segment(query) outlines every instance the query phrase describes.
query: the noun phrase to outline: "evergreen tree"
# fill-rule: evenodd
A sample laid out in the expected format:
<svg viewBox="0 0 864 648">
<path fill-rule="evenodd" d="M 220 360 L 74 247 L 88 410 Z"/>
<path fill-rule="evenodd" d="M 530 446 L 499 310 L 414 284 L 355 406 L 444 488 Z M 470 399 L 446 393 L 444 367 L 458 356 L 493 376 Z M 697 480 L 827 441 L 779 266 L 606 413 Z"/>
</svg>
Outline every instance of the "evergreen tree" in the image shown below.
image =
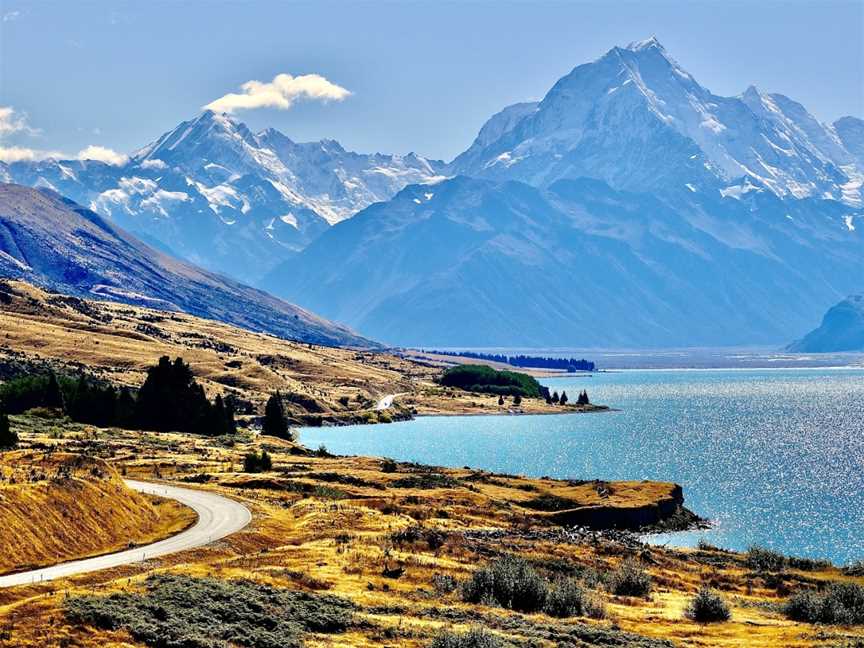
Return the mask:
<svg viewBox="0 0 864 648">
<path fill-rule="evenodd" d="M 517 394 L 514 397 L 513 402 L 514 406 L 521 406 L 522 400 L 522 399 L 521 395 Z"/>
<path fill-rule="evenodd" d="M 7 449 L 14 448 L 18 442 L 18 436 L 11 430 L 8 417 L 0 402 L 0 448 Z"/>
<path fill-rule="evenodd" d="M 181 431 L 206 434 L 211 420 L 211 406 L 201 386 L 196 382 L 189 366 L 179 357 L 172 363 L 168 356 L 163 356 L 157 365 L 149 369 L 147 377 L 139 392 L 136 404 L 136 417 L 142 429 L 158 431 Z"/>
<path fill-rule="evenodd" d="M 553 404 L 558 404 L 560 400 L 560 399 L 559 395 L 557 391 L 554 391 L 551 400 Z"/>
<path fill-rule="evenodd" d="M 291 438 L 283 406 L 281 394 L 277 391 L 275 394 L 270 396 L 265 407 L 265 414 L 263 424 L 263 433 L 269 435 L 291 440 Z"/>
<path fill-rule="evenodd" d="M 498 405 L 501 406 L 503 406 L 505 402 L 503 396 L 504 395 L 499 395 L 498 401 Z"/>
<path fill-rule="evenodd" d="M 562 393 L 560 397 L 560 404 L 565 406 L 569 399 L 566 393 L 566 391 L 562 391 Z"/>
<path fill-rule="evenodd" d="M 64 408 L 64 402 L 62 393 L 56 376 L 52 370 L 49 374 L 43 399 L 43 404 L 45 407 L 62 409 Z"/>
<path fill-rule="evenodd" d="M 118 427 L 127 429 L 135 426 L 135 401 L 128 387 L 123 386 L 120 390 L 117 397 L 115 405 L 114 425 Z"/>
</svg>

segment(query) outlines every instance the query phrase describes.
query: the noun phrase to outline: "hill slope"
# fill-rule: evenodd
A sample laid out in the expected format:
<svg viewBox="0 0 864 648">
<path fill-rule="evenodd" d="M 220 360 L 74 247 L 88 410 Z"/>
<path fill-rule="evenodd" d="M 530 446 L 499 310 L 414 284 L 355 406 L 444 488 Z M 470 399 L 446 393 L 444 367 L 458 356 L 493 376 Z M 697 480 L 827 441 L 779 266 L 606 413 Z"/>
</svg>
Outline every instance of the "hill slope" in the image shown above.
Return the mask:
<svg viewBox="0 0 864 648">
<path fill-rule="evenodd" d="M 789 345 L 787 349 L 794 352 L 815 353 L 857 351 L 864 351 L 864 296 L 858 295 L 853 295 L 830 308 L 824 316 L 820 326 L 809 333 L 803 338 Z"/>
<path fill-rule="evenodd" d="M 347 329 L 267 294 L 177 260 L 151 248 L 96 214 L 52 192 L 8 184 L 0 184 L 0 276 L 24 280 L 71 295 L 92 297 L 189 313 L 284 337 L 323 344 L 367 346 L 371 343 Z"/>
<path fill-rule="evenodd" d="M 497 182 L 459 177 L 433 186 L 409 186 L 388 203 L 378 203 L 333 228 L 264 279 L 266 288 L 392 344 L 459 346 L 617 346 L 778 344 L 792 325 L 804 328 L 826 305 L 859 286 L 864 265 L 864 230 L 853 226 L 860 215 L 838 202 L 808 200 L 784 201 L 769 192 L 756 190 L 737 199 L 709 191 L 687 192 L 676 208 L 651 195 L 620 192 L 597 180 L 560 180 L 545 191 L 517 182 Z"/>
</svg>

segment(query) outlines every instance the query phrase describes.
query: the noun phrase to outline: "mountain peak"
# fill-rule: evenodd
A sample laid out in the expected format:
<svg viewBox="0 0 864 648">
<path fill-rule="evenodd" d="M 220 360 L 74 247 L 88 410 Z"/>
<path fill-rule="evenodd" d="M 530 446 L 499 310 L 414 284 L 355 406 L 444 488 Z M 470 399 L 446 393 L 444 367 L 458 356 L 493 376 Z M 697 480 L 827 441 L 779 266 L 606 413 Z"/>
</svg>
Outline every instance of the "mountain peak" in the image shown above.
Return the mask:
<svg viewBox="0 0 864 648">
<path fill-rule="evenodd" d="M 627 45 L 625 49 L 636 52 L 655 49 L 665 53 L 665 49 L 656 36 L 652 35 L 650 38 L 632 42 Z"/>
</svg>

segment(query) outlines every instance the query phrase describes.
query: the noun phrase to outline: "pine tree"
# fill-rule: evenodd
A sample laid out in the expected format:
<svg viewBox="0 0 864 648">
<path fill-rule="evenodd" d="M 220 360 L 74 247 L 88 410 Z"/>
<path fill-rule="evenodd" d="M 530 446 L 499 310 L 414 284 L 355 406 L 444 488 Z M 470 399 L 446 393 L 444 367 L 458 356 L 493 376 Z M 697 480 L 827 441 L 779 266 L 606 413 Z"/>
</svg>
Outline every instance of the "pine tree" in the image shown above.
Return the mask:
<svg viewBox="0 0 864 648">
<path fill-rule="evenodd" d="M 553 394 L 551 399 L 553 404 L 558 404 L 560 400 L 559 394 L 556 390 Z"/>
<path fill-rule="evenodd" d="M 18 444 L 18 436 L 11 430 L 8 416 L 4 410 L 0 408 L 0 448 L 8 449 L 13 448 Z"/>
<path fill-rule="evenodd" d="M 513 402 L 514 406 L 521 406 L 522 400 L 522 398 L 520 394 L 516 394 L 514 397 Z"/>
<path fill-rule="evenodd" d="M 560 404 L 562 405 L 566 405 L 569 399 L 566 393 L 566 391 L 562 391 L 562 393 L 560 397 Z"/>
<path fill-rule="evenodd" d="M 50 408 L 64 409 L 64 399 L 56 376 L 52 370 L 49 374 L 44 396 L 44 406 Z"/>
<path fill-rule="evenodd" d="M 265 407 L 265 414 L 262 428 L 264 434 L 291 440 L 291 437 L 286 418 L 283 406 L 281 394 L 278 391 L 269 397 Z"/>
<path fill-rule="evenodd" d="M 505 403 L 503 395 L 499 395 L 498 404 L 499 406 L 503 406 Z"/>
<path fill-rule="evenodd" d="M 135 401 L 128 387 L 123 386 L 120 390 L 115 403 L 115 408 L 114 423 L 117 427 L 129 429 L 135 425 Z"/>
</svg>

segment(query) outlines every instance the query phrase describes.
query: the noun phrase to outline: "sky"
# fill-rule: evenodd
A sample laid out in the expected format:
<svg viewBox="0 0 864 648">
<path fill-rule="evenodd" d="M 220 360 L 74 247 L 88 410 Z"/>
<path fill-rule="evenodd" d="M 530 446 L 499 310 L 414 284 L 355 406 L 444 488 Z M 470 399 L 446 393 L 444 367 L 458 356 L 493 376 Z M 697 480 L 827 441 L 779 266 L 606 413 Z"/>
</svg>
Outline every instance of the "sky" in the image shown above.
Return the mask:
<svg viewBox="0 0 864 648">
<path fill-rule="evenodd" d="M 752 83 L 764 91 L 780 92 L 802 103 L 823 122 L 849 114 L 864 118 L 864 0 L 843 1 L 559 2 L 383 2 L 148 1 L 130 2 L 0 0 L 0 146 L 71 154 L 88 149 L 95 157 L 132 152 L 209 105 L 229 110 L 255 130 L 272 125 L 296 141 L 335 138 L 347 148 L 363 152 L 416 153 L 447 161 L 469 146 L 484 121 L 509 103 L 540 99 L 560 77 L 579 64 L 597 58 L 614 46 L 655 35 L 681 66 L 717 95 L 737 95 Z"/>
</svg>

